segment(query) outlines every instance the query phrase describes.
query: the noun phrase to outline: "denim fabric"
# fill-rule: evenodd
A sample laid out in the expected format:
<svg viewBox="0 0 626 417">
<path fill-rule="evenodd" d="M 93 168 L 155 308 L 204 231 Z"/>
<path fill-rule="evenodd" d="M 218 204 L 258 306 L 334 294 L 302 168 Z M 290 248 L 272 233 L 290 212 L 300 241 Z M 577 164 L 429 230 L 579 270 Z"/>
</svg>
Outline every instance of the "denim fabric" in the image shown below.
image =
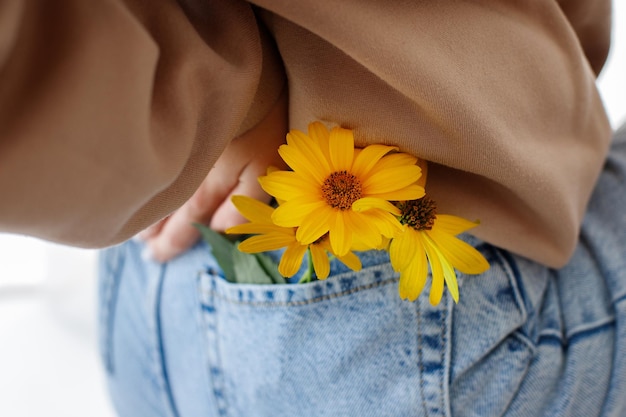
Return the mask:
<svg viewBox="0 0 626 417">
<path fill-rule="evenodd" d="M 302 285 L 234 285 L 223 280 L 207 246 L 200 244 L 172 262 L 163 265 L 141 261 L 141 245 L 132 241 L 105 251 L 101 259 L 100 304 L 100 333 L 101 349 L 114 404 L 122 417 L 310 416 L 626 416 L 626 189 L 626 131 L 620 132 L 591 201 L 576 253 L 566 268 L 552 270 L 467 236 L 466 240 L 477 247 L 490 261 L 492 268 L 481 276 L 460 276 L 461 296 L 458 306 L 446 294 L 437 308 L 430 305 L 426 295 L 411 303 L 398 299 L 398 280 L 383 252 L 363 254 L 364 269 L 357 273 L 335 268 L 329 280 Z"/>
</svg>

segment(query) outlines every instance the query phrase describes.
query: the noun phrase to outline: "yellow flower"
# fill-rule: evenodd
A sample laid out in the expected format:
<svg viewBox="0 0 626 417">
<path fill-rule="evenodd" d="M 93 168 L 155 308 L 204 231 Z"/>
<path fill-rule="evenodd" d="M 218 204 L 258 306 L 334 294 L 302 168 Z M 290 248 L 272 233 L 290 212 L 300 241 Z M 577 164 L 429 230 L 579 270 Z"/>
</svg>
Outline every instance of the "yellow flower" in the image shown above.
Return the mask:
<svg viewBox="0 0 626 417">
<path fill-rule="evenodd" d="M 241 214 L 251 222 L 232 227 L 226 230 L 226 234 L 256 234 L 239 244 L 238 249 L 243 252 L 250 253 L 256 253 L 286 248 L 281 258 L 278 269 L 283 276 L 290 277 L 297 273 L 300 268 L 305 252 L 309 249 L 316 275 L 320 280 L 328 277 L 330 270 L 330 264 L 327 252 L 332 253 L 328 240 L 325 236 L 310 244 L 302 244 L 296 240 L 296 228 L 278 226 L 273 223 L 272 216 L 274 209 L 270 206 L 247 196 L 232 196 L 232 202 Z M 361 270 L 361 261 L 352 251 L 337 258 L 353 270 Z"/>
<path fill-rule="evenodd" d="M 489 268 L 488 262 L 475 248 L 454 236 L 475 227 L 479 224 L 456 216 L 436 214 L 436 208 L 433 200 L 425 197 L 418 200 L 409 201 L 398 204 L 401 211 L 400 221 L 403 225 L 402 232 L 394 237 L 389 246 L 390 257 L 393 269 L 400 272 L 399 294 L 401 298 L 413 301 L 418 297 L 425 285 L 428 273 L 428 264 L 430 264 L 432 279 L 429 301 L 433 305 L 437 305 L 441 300 L 445 282 L 455 302 L 458 302 L 459 294 L 455 270 L 468 274 L 480 274 Z"/>
<path fill-rule="evenodd" d="M 424 188 L 415 183 L 421 176 L 421 170 L 416 164 L 418 158 L 402 153 L 389 153 L 397 147 L 381 145 L 371 145 L 359 150 L 354 149 L 354 138 L 351 130 L 336 127 L 329 132 L 320 122 L 309 124 L 308 135 L 295 129 L 287 135 L 287 144 L 280 147 L 278 152 L 293 171 L 275 171 L 259 179 L 264 190 L 282 202 L 272 215 L 274 223 L 283 227 L 297 227 L 296 239 L 304 245 L 309 245 L 328 233 L 331 249 L 338 257 L 346 255 L 353 246 L 379 247 L 383 236 L 391 237 L 401 228 L 396 217 L 400 212 L 390 201 L 418 199 L 424 195 Z"/>
</svg>

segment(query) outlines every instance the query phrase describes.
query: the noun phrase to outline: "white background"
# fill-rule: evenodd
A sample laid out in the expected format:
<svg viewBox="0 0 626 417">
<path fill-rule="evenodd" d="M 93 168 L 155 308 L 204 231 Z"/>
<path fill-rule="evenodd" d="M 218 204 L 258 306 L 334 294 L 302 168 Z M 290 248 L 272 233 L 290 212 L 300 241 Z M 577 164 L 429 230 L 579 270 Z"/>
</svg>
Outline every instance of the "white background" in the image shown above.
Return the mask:
<svg viewBox="0 0 626 417">
<path fill-rule="evenodd" d="M 0 417 L 31 417 L 36 416 L 65 417 L 113 417 L 113 412 L 108 400 L 104 384 L 104 375 L 99 363 L 96 336 L 95 295 L 96 291 L 95 264 L 95 251 L 79 250 L 46 243 L 34 239 L 0 234 Z M 617 127 L 626 115 L 626 2 L 615 0 L 614 8 L 613 43 L 608 63 L 599 80 L 599 87 L 613 126 Z"/>
</svg>

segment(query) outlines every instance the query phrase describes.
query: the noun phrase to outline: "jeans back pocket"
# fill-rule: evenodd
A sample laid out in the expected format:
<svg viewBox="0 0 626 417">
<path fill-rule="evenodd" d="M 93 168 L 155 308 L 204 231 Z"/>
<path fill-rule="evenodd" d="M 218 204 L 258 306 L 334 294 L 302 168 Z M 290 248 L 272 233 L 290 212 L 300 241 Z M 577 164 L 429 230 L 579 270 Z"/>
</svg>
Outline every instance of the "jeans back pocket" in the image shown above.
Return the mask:
<svg viewBox="0 0 626 417">
<path fill-rule="evenodd" d="M 212 386 L 220 414 L 238 416 L 320 416 L 324 415 L 393 416 L 442 415 L 445 406 L 442 395 L 445 372 L 444 368 L 447 346 L 441 336 L 446 334 L 446 302 L 436 307 L 401 301 L 397 293 L 397 277 L 388 263 L 366 268 L 359 273 L 347 272 L 323 281 L 297 285 L 233 285 L 212 274 L 201 274 L 199 282 Z"/>
</svg>

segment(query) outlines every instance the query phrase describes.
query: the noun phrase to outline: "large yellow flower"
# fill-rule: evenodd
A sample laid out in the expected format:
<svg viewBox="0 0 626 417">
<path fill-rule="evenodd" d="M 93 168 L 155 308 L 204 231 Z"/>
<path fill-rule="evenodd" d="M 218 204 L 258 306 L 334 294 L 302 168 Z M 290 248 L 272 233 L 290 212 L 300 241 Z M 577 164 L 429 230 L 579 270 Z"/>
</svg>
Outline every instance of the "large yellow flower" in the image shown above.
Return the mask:
<svg viewBox="0 0 626 417">
<path fill-rule="evenodd" d="M 316 276 L 320 279 L 324 279 L 328 277 L 330 270 L 330 265 L 328 253 L 333 254 L 327 238 L 323 237 L 310 244 L 302 244 L 296 240 L 296 228 L 278 226 L 273 223 L 272 216 L 274 209 L 270 206 L 247 196 L 233 196 L 232 201 L 236 208 L 250 222 L 226 229 L 226 234 L 256 234 L 239 244 L 238 249 L 247 253 L 258 253 L 285 248 L 278 267 L 279 272 L 286 277 L 290 277 L 297 273 L 300 268 L 305 252 L 309 249 Z M 346 255 L 336 257 L 342 262 L 353 270 L 361 270 L 361 261 L 353 252 L 348 252 Z"/>
<path fill-rule="evenodd" d="M 402 153 L 392 153 L 397 147 L 381 145 L 371 145 L 359 150 L 354 149 L 354 138 L 351 130 L 336 127 L 329 132 L 323 124 L 316 122 L 309 125 L 308 134 L 293 129 L 287 136 L 287 144 L 280 147 L 278 152 L 293 171 L 275 171 L 259 179 L 264 190 L 283 202 L 273 213 L 272 218 L 275 224 L 284 227 L 297 227 L 296 239 L 304 245 L 310 244 L 328 234 L 332 252 L 339 256 L 345 256 L 353 245 L 372 247 L 380 247 L 382 236 L 391 237 L 401 228 L 396 217 L 401 212 L 388 201 L 412 200 L 424 196 L 424 188 L 415 182 L 420 178 L 421 170 L 416 164 L 418 158 Z"/>
<path fill-rule="evenodd" d="M 428 264 L 430 264 L 432 279 L 429 301 L 435 306 L 440 302 L 445 284 L 448 288 L 455 302 L 458 302 L 459 294 L 455 269 L 467 274 L 480 274 L 489 268 L 488 262 L 475 248 L 459 239 L 455 236 L 476 226 L 478 224 L 452 215 L 437 215 L 434 202 L 427 197 L 417 200 L 409 201 L 397 204 L 402 212 L 400 219 L 404 229 L 390 242 L 389 252 L 393 269 L 400 272 L 399 294 L 401 298 L 413 301 L 418 297 L 425 285 L 428 273 Z"/>
</svg>

